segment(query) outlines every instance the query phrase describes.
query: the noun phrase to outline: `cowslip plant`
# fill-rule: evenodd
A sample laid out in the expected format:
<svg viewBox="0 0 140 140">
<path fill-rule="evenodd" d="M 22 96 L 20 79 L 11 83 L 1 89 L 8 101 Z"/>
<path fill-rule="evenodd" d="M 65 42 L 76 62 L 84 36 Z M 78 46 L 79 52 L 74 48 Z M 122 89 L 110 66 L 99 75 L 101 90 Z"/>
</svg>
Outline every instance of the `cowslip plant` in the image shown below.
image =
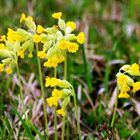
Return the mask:
<svg viewBox="0 0 140 140">
<path fill-rule="evenodd" d="M 45 86 L 47 87 L 49 86 L 54 88 L 52 92 L 52 96 L 51 97 L 46 99 L 48 104 L 50 107 L 54 106 L 54 110 L 55 114 L 54 118 L 55 126 L 55 139 L 59 139 L 58 138 L 56 130 L 57 129 L 56 126 L 57 121 L 56 117 L 56 113 L 61 114 L 63 117 L 62 137 L 62 140 L 64 140 L 65 122 L 66 112 L 66 108 L 70 101 L 70 96 L 74 97 L 74 102 L 76 111 L 77 125 L 79 135 L 80 137 L 80 127 L 78 119 L 77 105 L 74 90 L 72 86 L 67 80 L 67 53 L 75 53 L 77 52 L 79 48 L 79 44 L 83 44 L 85 41 L 85 34 L 82 32 L 80 32 L 77 36 L 73 33 L 72 32 L 76 29 L 76 25 L 75 22 L 71 21 L 68 21 L 67 23 L 61 18 L 62 14 L 63 13 L 60 12 L 52 14 L 52 17 L 58 20 L 58 25 L 54 25 L 51 29 L 50 27 L 47 33 L 48 36 L 46 40 L 47 43 L 45 43 L 50 45 L 47 45 L 47 60 L 44 64 L 44 66 L 50 68 L 54 68 L 54 77 L 47 77 L 46 80 Z M 63 62 L 64 62 L 64 80 L 57 79 L 56 75 L 58 65 Z M 61 108 L 56 111 L 56 109 L 58 106 L 58 101 L 61 100 L 61 105 L 60 103 Z M 41 36 L 45 38 L 45 34 L 44 33 L 39 36 Z M 42 30 L 45 32 L 45 29 Z"/>
<path fill-rule="evenodd" d="M 27 29 L 19 28 L 15 30 L 9 28 L 6 36 L 1 36 L 0 41 L 0 54 L 3 58 L 0 64 L 0 72 L 5 70 L 7 74 L 11 74 L 14 67 L 16 67 L 20 85 L 20 93 L 22 101 L 22 105 L 25 113 L 25 109 L 21 83 L 20 78 L 20 74 L 18 64 L 18 58 L 23 59 L 26 52 L 28 52 L 28 57 L 31 58 L 33 57 L 33 51 L 36 50 L 37 56 L 37 60 L 39 75 L 39 79 L 41 87 L 44 114 L 45 128 L 47 136 L 49 137 L 48 132 L 47 116 L 46 107 L 46 100 L 50 107 L 54 106 L 54 118 L 55 136 L 55 140 L 59 139 L 58 138 L 57 129 L 57 113 L 63 116 L 62 139 L 64 140 L 65 126 L 65 117 L 67 116 L 66 109 L 70 101 L 70 96 L 72 96 L 74 100 L 75 109 L 77 122 L 77 126 L 80 139 L 81 139 L 80 125 L 78 119 L 78 112 L 77 107 L 76 98 L 73 86 L 67 81 L 67 53 L 76 53 L 79 48 L 79 44 L 83 44 L 85 41 L 85 35 L 82 31 L 76 36 L 73 32 L 76 28 L 75 22 L 71 21 L 65 22 L 62 18 L 62 12 L 57 13 L 51 14 L 53 18 L 57 19 L 59 25 L 54 25 L 51 27 L 47 27 L 45 28 L 40 25 L 36 25 L 32 17 L 30 16 L 26 16 L 23 12 L 20 19 L 20 23 L 26 25 Z M 40 59 L 45 59 L 44 67 L 53 68 L 54 70 L 54 77 L 46 77 L 45 87 L 53 87 L 52 96 L 46 99 L 45 102 L 45 97 L 43 81 Z M 64 61 L 64 80 L 57 79 L 57 69 L 58 65 Z M 61 106 L 61 108 L 57 107 Z"/>
<path fill-rule="evenodd" d="M 117 95 L 115 103 L 115 107 L 113 116 L 111 124 L 111 127 L 113 127 L 116 113 L 117 103 L 118 102 L 117 98 L 128 98 L 130 97 L 129 92 L 131 92 L 136 93 L 139 89 L 140 91 L 140 81 L 136 80 L 138 79 L 136 78 L 140 76 L 140 66 L 137 64 L 135 63 L 131 65 L 126 65 L 122 66 L 116 76 L 117 78 Z"/>
<path fill-rule="evenodd" d="M 8 28 L 8 30 L 7 35 L 5 35 L 1 36 L 0 43 L 0 55 L 2 58 L 0 65 L 0 72 L 3 72 L 4 71 L 4 69 L 7 74 L 12 74 L 14 68 L 16 67 L 19 83 L 20 93 L 22 104 L 23 110 L 24 112 L 25 118 L 26 120 L 26 108 L 24 104 L 24 99 L 22 91 L 22 86 L 20 77 L 20 73 L 18 64 L 19 56 L 22 60 L 24 57 L 24 51 L 22 45 L 22 43 L 21 42 L 25 39 L 21 37 L 17 32 L 10 28 Z"/>
</svg>

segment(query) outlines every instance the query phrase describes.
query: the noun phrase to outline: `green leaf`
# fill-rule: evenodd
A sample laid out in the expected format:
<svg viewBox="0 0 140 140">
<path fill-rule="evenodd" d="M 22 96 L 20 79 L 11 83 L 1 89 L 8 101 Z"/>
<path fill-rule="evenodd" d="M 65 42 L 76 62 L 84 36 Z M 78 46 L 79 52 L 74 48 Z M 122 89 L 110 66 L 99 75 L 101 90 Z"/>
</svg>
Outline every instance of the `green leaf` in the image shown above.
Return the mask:
<svg viewBox="0 0 140 140">
<path fill-rule="evenodd" d="M 20 115 L 16 110 L 17 109 L 13 109 L 13 112 L 17 115 L 23 126 L 26 132 L 30 139 L 31 140 L 35 140 L 35 139 L 31 132 L 29 128 Z"/>
</svg>

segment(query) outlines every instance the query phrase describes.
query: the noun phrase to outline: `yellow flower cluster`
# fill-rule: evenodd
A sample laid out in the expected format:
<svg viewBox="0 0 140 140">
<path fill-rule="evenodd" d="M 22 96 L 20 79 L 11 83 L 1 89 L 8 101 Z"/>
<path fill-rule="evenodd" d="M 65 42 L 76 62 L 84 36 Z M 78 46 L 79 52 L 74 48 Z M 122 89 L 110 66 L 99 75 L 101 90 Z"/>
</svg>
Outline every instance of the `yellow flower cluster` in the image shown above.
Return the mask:
<svg viewBox="0 0 140 140">
<path fill-rule="evenodd" d="M 57 19 L 57 25 L 53 25 L 52 27 L 43 27 L 40 25 L 36 25 L 33 19 L 34 18 L 30 16 L 26 16 L 24 13 L 21 15 L 20 22 L 21 23 L 25 24 L 27 26 L 27 30 L 20 28 L 16 28 L 16 30 L 9 28 L 7 34 L 0 37 L 0 55 L 3 58 L 0 64 L 0 72 L 3 72 L 5 70 L 7 74 L 11 74 L 13 72 L 13 68 L 17 65 L 18 61 L 19 58 L 24 59 L 27 51 L 27 53 L 29 58 L 33 58 L 34 46 L 36 46 L 37 53 L 37 57 L 41 59 L 45 59 L 44 66 L 50 68 L 54 68 L 58 67 L 58 65 L 66 60 L 65 56 L 66 56 L 67 51 L 69 53 L 75 53 L 79 50 L 80 46 L 80 44 L 84 44 L 85 40 L 85 35 L 82 31 L 77 35 L 76 36 L 73 32 L 76 28 L 76 24 L 74 21 L 70 21 L 66 22 L 62 19 L 62 12 L 57 12 L 59 13 L 53 13 L 52 16 L 55 19 Z M 63 116 L 65 115 L 65 111 L 66 107 L 70 100 L 70 96 L 74 93 L 73 89 L 71 85 L 68 81 L 64 80 L 59 80 L 61 79 L 47 77 L 46 80 L 45 86 L 47 87 L 51 87 L 55 88 L 52 93 L 51 97 L 47 99 L 47 103 L 51 106 L 58 106 L 58 100 L 62 99 L 61 100 L 62 102 L 61 107 L 61 109 L 57 110 L 57 113 L 62 115 Z M 58 87 L 60 89 L 55 89 Z"/>
<path fill-rule="evenodd" d="M 139 89 L 140 91 L 140 82 L 134 82 L 133 78 L 132 77 L 136 76 L 134 77 L 140 76 L 140 68 L 138 64 L 135 63 L 131 65 L 125 65 L 121 67 L 119 73 L 117 73 L 117 84 L 120 91 L 120 93 L 118 97 L 121 98 L 128 98 L 131 96 L 128 94 L 128 90 L 129 92 L 132 87 L 133 91 L 132 89 L 133 93 L 137 92 Z"/>
<path fill-rule="evenodd" d="M 62 55 L 60 56 L 54 56 L 48 59 L 44 64 L 44 66 L 49 68 L 53 67 L 53 68 L 57 67 L 59 63 L 62 63 L 65 59 L 66 58 Z"/>
<path fill-rule="evenodd" d="M 41 59 L 45 59 L 46 57 L 46 53 L 43 51 L 38 51 L 38 52 L 37 56 Z"/>
<path fill-rule="evenodd" d="M 46 99 L 47 102 L 50 107 L 54 106 L 52 105 L 57 106 L 58 104 L 58 100 L 61 99 L 62 95 L 63 97 L 63 91 L 55 89 L 52 91 L 52 97 Z"/>
<path fill-rule="evenodd" d="M 62 104 L 61 110 L 60 108 L 59 110 L 58 108 L 57 113 L 63 115 L 61 116 L 65 116 L 66 112 L 65 114 L 65 109 L 68 103 L 69 103 L 70 97 L 72 91 L 70 90 L 71 84 L 65 80 L 61 80 L 53 77 L 52 78 L 48 77 L 46 79 L 45 86 L 47 87 L 51 86 L 49 87 L 54 87 L 53 91 L 52 92 L 52 96 L 46 99 L 47 102 L 50 107 L 55 106 L 57 107 L 58 106 L 58 102 L 61 98 Z M 59 91 L 57 88 L 57 87 L 59 87 Z M 60 88 L 61 88 L 63 89 L 60 90 Z"/>
</svg>

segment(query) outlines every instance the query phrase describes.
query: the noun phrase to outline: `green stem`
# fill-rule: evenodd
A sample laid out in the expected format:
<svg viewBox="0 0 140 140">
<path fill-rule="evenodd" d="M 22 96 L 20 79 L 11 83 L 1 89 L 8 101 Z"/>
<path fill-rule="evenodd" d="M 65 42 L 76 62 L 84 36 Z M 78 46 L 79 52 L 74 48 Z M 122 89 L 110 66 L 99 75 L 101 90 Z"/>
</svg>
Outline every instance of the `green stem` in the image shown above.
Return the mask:
<svg viewBox="0 0 140 140">
<path fill-rule="evenodd" d="M 56 111 L 57 109 L 55 105 L 54 110 L 54 122 L 55 136 L 55 140 L 58 140 L 58 136 L 57 127 L 57 115 Z M 55 67 L 54 69 L 54 76 L 56 79 L 57 75 L 57 71 Z"/>
<path fill-rule="evenodd" d="M 116 91 L 116 95 L 115 102 L 114 111 L 111 123 L 111 127 L 113 128 L 114 123 L 116 115 L 117 106 L 118 102 L 118 89 L 119 91 L 118 87 L 118 85 Z"/>
<path fill-rule="evenodd" d="M 67 119 L 67 125 L 66 134 L 67 138 L 65 139 L 69 140 L 69 123 Z"/>
<path fill-rule="evenodd" d="M 22 103 L 23 110 L 25 117 L 25 121 L 26 119 L 26 109 L 24 103 L 24 99 L 22 90 L 22 86 L 20 77 L 20 73 L 18 63 L 18 59 L 16 65 L 17 72 L 19 83 L 20 94 Z"/>
<path fill-rule="evenodd" d="M 49 137 L 48 132 L 48 125 L 47 116 L 46 107 L 45 96 L 43 82 L 42 77 L 41 64 L 39 57 L 37 57 L 38 69 L 39 74 L 39 78 L 41 89 L 43 104 L 44 117 L 45 125 L 45 130 L 47 137 Z M 36 51 L 38 54 L 38 44 L 36 44 Z"/>
<path fill-rule="evenodd" d="M 67 53 L 65 51 L 65 55 L 64 68 L 64 80 L 67 80 Z M 63 120 L 62 133 L 62 135 L 61 140 L 64 140 L 65 126 L 65 121 L 66 117 L 64 115 Z"/>
<path fill-rule="evenodd" d="M 78 106 L 77 105 L 75 93 L 74 94 L 73 96 L 74 100 L 75 110 L 77 123 L 77 127 L 79 136 L 79 139 L 81 140 L 81 134 L 80 129 L 80 125 L 78 117 Z"/>
</svg>

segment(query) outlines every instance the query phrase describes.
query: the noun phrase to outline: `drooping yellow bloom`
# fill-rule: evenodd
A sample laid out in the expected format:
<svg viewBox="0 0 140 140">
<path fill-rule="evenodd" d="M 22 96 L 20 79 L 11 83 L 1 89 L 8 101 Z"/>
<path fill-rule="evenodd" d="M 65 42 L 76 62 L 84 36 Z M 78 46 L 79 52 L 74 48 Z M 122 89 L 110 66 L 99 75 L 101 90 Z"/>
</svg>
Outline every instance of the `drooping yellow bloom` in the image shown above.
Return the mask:
<svg viewBox="0 0 140 140">
<path fill-rule="evenodd" d="M 13 71 L 11 67 L 7 67 L 6 69 L 6 73 L 9 74 L 11 74 Z"/>
<path fill-rule="evenodd" d="M 58 61 L 58 63 L 62 63 L 65 59 L 66 58 L 62 55 L 60 55 Z"/>
<path fill-rule="evenodd" d="M 29 22 L 33 21 L 33 17 L 32 16 L 28 16 L 26 19 L 26 21 L 31 21 Z"/>
<path fill-rule="evenodd" d="M 52 16 L 53 18 L 57 19 L 61 18 L 62 14 L 62 12 L 56 12 L 58 13 L 53 13 Z"/>
<path fill-rule="evenodd" d="M 70 42 L 68 46 L 68 52 L 75 53 L 78 51 L 79 47 L 80 46 L 76 43 L 74 43 Z"/>
<path fill-rule="evenodd" d="M 4 35 L 2 35 L 0 39 L 0 41 L 6 41 L 6 36 Z"/>
<path fill-rule="evenodd" d="M 56 97 L 49 97 L 51 98 L 47 98 L 46 100 L 49 106 L 52 107 L 53 105 L 56 106 L 58 105 L 58 98 Z"/>
<path fill-rule="evenodd" d="M 128 84 L 127 83 L 127 76 L 123 74 L 120 74 L 117 78 L 117 84 L 120 86 Z"/>
<path fill-rule="evenodd" d="M 66 58 L 62 55 L 58 56 L 54 55 L 54 56 L 48 59 L 49 60 L 45 62 L 44 65 L 45 67 L 49 67 L 49 68 L 53 67 L 53 68 L 57 67 L 59 63 L 62 63 L 65 59 Z"/>
<path fill-rule="evenodd" d="M 41 36 L 36 34 L 33 36 L 33 42 L 38 43 L 41 41 Z"/>
<path fill-rule="evenodd" d="M 33 56 L 32 52 L 29 52 L 28 57 L 30 58 L 34 57 Z"/>
<path fill-rule="evenodd" d="M 129 98 L 130 97 L 128 93 L 127 93 L 130 89 L 131 88 L 127 85 L 123 85 L 121 88 L 121 91 L 118 97 L 121 98 Z"/>
<path fill-rule="evenodd" d="M 2 43 L 0 43 L 0 49 L 6 49 L 6 46 Z"/>
<path fill-rule="evenodd" d="M 58 85 L 59 81 L 58 79 L 53 77 L 53 78 L 48 77 L 44 80 L 46 80 L 45 85 L 47 87 L 52 86 L 50 87 L 54 87 Z"/>
<path fill-rule="evenodd" d="M 38 52 L 37 56 L 41 59 L 45 59 L 46 57 L 46 53 L 43 51 L 38 51 Z"/>
<path fill-rule="evenodd" d="M 25 13 L 22 13 L 20 20 L 20 24 L 21 23 L 24 21 L 33 21 L 33 18 L 30 16 L 28 16 L 26 17 Z"/>
<path fill-rule="evenodd" d="M 0 64 L 0 72 L 3 72 L 4 70 L 4 66 L 1 62 Z"/>
<path fill-rule="evenodd" d="M 16 41 L 21 41 L 22 37 L 21 39 L 21 34 L 20 36 L 17 32 L 10 28 L 8 28 L 7 38 L 9 42 L 10 41 L 12 43 L 14 43 Z"/>
<path fill-rule="evenodd" d="M 20 19 L 20 23 L 23 23 L 21 22 L 26 21 L 26 16 L 23 12 Z"/>
<path fill-rule="evenodd" d="M 65 40 L 60 40 L 58 43 L 58 48 L 62 49 L 63 50 L 67 49 L 69 44 L 69 42 Z"/>
<path fill-rule="evenodd" d="M 51 68 L 51 67 L 55 68 L 59 65 L 58 64 L 57 60 L 58 62 L 57 58 L 49 58 L 51 59 L 47 59 L 49 60 L 44 63 L 44 67 L 46 67 Z M 56 60 L 56 61 L 55 62 L 55 60 Z"/>
<path fill-rule="evenodd" d="M 24 51 L 26 50 L 22 49 L 19 49 L 18 53 L 16 54 L 22 59 L 24 59 Z"/>
<path fill-rule="evenodd" d="M 65 116 L 65 112 L 64 108 L 60 108 L 62 109 L 57 110 L 57 113 L 63 116 Z"/>
<path fill-rule="evenodd" d="M 52 91 L 52 96 L 55 97 L 57 97 L 59 99 L 62 97 L 63 93 L 63 91 L 55 89 Z"/>
<path fill-rule="evenodd" d="M 68 21 L 66 24 L 67 27 L 71 27 L 71 28 L 73 32 L 76 28 L 76 23 L 72 21 Z"/>
<path fill-rule="evenodd" d="M 15 32 L 10 28 L 8 28 L 7 39 L 11 42 L 13 43 L 15 40 L 14 36 Z"/>
<path fill-rule="evenodd" d="M 43 32 L 44 32 L 44 28 L 40 25 L 38 25 L 37 28 L 37 33 L 40 34 Z"/>
<path fill-rule="evenodd" d="M 130 74 L 136 76 L 138 76 L 140 74 L 139 65 L 135 63 L 131 65 L 130 70 L 131 70 Z"/>
<path fill-rule="evenodd" d="M 140 82 L 137 82 L 133 84 L 133 91 L 134 93 L 138 91 L 139 89 L 140 91 Z"/>
<path fill-rule="evenodd" d="M 76 38 L 78 43 L 83 44 L 85 41 L 85 36 L 84 32 L 80 32 L 77 36 Z"/>
<path fill-rule="evenodd" d="M 119 96 L 117 97 L 120 98 L 129 98 L 130 97 L 128 93 L 127 95 L 127 92 L 120 92 Z"/>
<path fill-rule="evenodd" d="M 128 92 L 130 89 L 131 88 L 127 85 L 123 85 L 121 88 L 121 91 L 124 92 Z"/>
</svg>

